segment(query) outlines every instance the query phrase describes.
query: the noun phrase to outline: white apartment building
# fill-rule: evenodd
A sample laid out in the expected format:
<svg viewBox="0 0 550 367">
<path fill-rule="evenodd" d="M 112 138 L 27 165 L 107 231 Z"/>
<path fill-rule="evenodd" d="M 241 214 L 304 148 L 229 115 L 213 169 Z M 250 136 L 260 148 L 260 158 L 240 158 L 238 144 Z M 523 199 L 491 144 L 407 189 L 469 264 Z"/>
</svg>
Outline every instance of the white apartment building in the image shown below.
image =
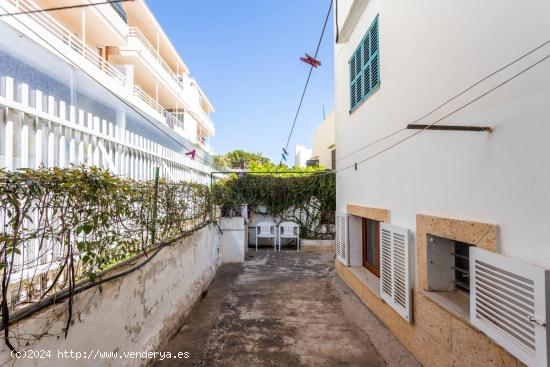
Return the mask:
<svg viewBox="0 0 550 367">
<path fill-rule="evenodd" d="M 307 163 L 307 161 L 311 159 L 312 154 L 312 150 L 311 149 L 306 147 L 305 145 L 297 144 L 295 147 L 295 164 L 294 162 L 295 167 L 302 167 L 300 168 L 306 167 Z"/>
<path fill-rule="evenodd" d="M 0 0 L 0 14 L 24 13 L 0 17 L 0 104 L 3 108 L 0 117 L 0 166 L 8 168 L 65 166 L 84 163 L 110 169 L 115 173 L 136 179 L 151 179 L 155 165 L 159 166 L 163 176 L 169 179 L 208 182 L 212 150 L 208 139 L 216 133 L 210 115 L 215 109 L 190 73 L 185 63 L 143 0 L 45 12 L 34 11 L 65 5 L 90 4 L 94 1 L 14 0 Z M 193 161 L 188 153 L 194 149 L 197 154 Z"/>
<path fill-rule="evenodd" d="M 548 233 L 550 213 L 550 145 L 546 139 L 550 134 L 550 2 L 544 0 L 510 1 L 469 1 L 429 0 L 425 1 L 335 0 L 335 110 L 337 157 L 337 271 L 366 305 L 387 325 L 424 366 L 549 366 L 550 244 Z"/>
</svg>

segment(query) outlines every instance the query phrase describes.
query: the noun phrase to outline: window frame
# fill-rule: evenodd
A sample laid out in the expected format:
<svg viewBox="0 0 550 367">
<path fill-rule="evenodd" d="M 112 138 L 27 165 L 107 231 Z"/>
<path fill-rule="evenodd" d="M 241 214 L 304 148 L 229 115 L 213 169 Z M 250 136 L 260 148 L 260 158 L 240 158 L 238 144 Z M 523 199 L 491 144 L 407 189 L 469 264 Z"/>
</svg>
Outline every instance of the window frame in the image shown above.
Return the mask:
<svg viewBox="0 0 550 367">
<path fill-rule="evenodd" d="M 370 218 L 362 217 L 362 264 L 364 268 L 365 268 L 374 275 L 380 278 L 380 223 L 382 222 Z M 370 220 L 376 224 L 376 238 L 377 258 L 378 267 L 377 268 L 371 265 L 368 261 L 368 251 L 369 247 L 367 242 L 369 237 L 368 228 L 368 223 Z"/>
<path fill-rule="evenodd" d="M 350 94 L 349 99 L 350 106 L 349 113 L 351 114 L 362 105 L 365 100 L 366 100 L 380 88 L 381 81 L 380 74 L 380 58 L 379 15 L 377 15 L 369 27 L 367 31 L 352 54 L 348 61 L 349 89 Z M 369 49 L 367 62 L 365 60 L 365 45 Z M 365 85 L 365 78 L 368 74 L 369 83 Z M 376 42 L 372 42 L 373 36 L 376 36 Z M 366 86 L 368 86 L 369 90 L 365 93 Z M 359 92 L 360 97 L 356 98 Z M 358 62 L 360 66 L 357 67 Z M 373 74 L 375 79 L 373 80 Z"/>
</svg>

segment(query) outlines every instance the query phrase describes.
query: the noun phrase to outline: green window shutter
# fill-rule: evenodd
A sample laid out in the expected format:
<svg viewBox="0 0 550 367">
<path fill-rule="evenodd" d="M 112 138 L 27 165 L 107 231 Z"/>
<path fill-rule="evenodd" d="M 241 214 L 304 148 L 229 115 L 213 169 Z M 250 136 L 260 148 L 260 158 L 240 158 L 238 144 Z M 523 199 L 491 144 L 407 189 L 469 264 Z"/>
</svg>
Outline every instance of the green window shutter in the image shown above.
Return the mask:
<svg viewBox="0 0 550 367">
<path fill-rule="evenodd" d="M 380 84 L 379 37 L 378 16 L 377 16 L 349 60 L 350 76 L 350 113 L 373 93 L 376 91 Z"/>
<path fill-rule="evenodd" d="M 370 59 L 371 69 L 371 80 L 372 90 L 375 90 L 378 86 L 380 82 L 379 67 L 379 43 L 378 20 L 378 16 L 371 26 L 369 33 L 372 40 L 371 45 Z"/>
</svg>

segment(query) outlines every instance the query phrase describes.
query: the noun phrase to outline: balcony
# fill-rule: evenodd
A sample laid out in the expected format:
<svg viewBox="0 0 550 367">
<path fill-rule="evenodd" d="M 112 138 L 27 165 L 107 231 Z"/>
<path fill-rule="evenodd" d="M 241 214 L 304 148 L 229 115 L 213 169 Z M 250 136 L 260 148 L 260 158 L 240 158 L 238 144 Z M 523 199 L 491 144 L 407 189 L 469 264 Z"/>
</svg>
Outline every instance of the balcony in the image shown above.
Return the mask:
<svg viewBox="0 0 550 367">
<path fill-rule="evenodd" d="M 182 101 L 182 107 L 187 111 L 213 135 L 215 131 L 214 125 L 209 116 L 201 108 L 198 101 L 195 103 L 192 102 L 194 94 L 190 93 L 193 81 L 185 74 L 177 75 L 159 53 L 157 49 L 153 46 L 141 31 L 135 27 L 129 27 L 128 39 L 128 47 L 131 49 L 135 47 L 141 50 L 146 50 L 148 55 L 141 55 L 143 61 L 147 64 L 154 60 L 155 66 L 161 66 L 157 69 L 160 79 L 164 79 L 173 90 L 173 94 Z M 139 45 L 134 45 L 135 41 Z"/>
<path fill-rule="evenodd" d="M 182 131 L 184 128 L 184 123 L 177 118 L 171 113 L 169 112 L 161 105 L 154 99 L 146 93 L 139 87 L 135 84 L 133 94 L 144 102 L 156 112 L 160 114 L 164 118 L 166 123 L 170 128 L 175 129 L 175 127 L 179 127 Z"/>
<path fill-rule="evenodd" d="M 162 57 L 157 50 L 148 40 L 138 28 L 134 27 L 129 27 L 128 37 L 137 40 L 141 43 L 142 47 L 146 49 L 167 74 L 170 79 L 177 85 L 179 89 L 183 91 L 183 82 L 181 78 L 175 73 Z"/>
<path fill-rule="evenodd" d="M 198 137 L 197 138 L 197 142 L 200 148 L 206 152 L 212 155 L 215 153 L 214 150 L 207 140 L 207 138 L 205 137 L 200 136 Z"/>
<path fill-rule="evenodd" d="M 89 46 L 81 39 L 76 36 L 50 15 L 44 12 L 35 12 L 42 9 L 32 1 L 28 0 L 5 0 L 14 7 L 14 12 L 32 12 L 25 15 L 25 17 L 35 23 L 42 28 L 57 41 L 61 43 L 74 56 L 82 58 L 93 65 L 95 69 L 100 71 L 107 76 L 111 78 L 119 85 L 124 86 L 126 82 L 126 77 L 111 64 L 100 56 L 96 49 Z M 41 34 L 40 30 L 31 26 L 29 28 L 34 30 L 36 34 Z M 21 17 L 24 23 L 28 26 L 31 25 Z M 45 39 L 45 33 L 40 36 Z M 63 52 L 59 47 L 58 51 Z"/>
</svg>

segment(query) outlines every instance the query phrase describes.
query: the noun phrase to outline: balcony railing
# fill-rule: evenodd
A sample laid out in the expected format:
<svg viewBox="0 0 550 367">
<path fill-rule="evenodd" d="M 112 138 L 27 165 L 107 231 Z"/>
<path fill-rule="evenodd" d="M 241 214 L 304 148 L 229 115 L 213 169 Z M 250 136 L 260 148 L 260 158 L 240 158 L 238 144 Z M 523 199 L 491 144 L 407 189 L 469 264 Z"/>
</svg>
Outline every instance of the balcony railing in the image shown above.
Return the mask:
<svg viewBox="0 0 550 367">
<path fill-rule="evenodd" d="M 183 129 L 185 124 L 168 111 L 154 99 L 145 92 L 139 87 L 136 84 L 134 87 L 134 95 L 138 97 L 163 116 L 164 116 L 169 127 L 173 129 L 175 125 Z"/>
<path fill-rule="evenodd" d="M 162 57 L 157 50 L 141 32 L 138 28 L 134 27 L 129 27 L 129 36 L 138 39 L 142 44 L 158 62 L 170 77 L 179 87 L 179 88 L 183 90 L 183 82 L 178 76 L 170 67 Z"/>
<path fill-rule="evenodd" d="M 197 142 L 200 147 L 207 152 L 213 154 L 214 152 L 211 145 L 209 143 L 206 138 L 202 136 L 198 136 L 197 138 Z"/>
<path fill-rule="evenodd" d="M 27 13 L 27 16 L 48 31 L 67 46 L 90 62 L 106 74 L 118 81 L 121 85 L 125 85 L 126 77 L 112 65 L 100 56 L 96 50 L 87 45 L 80 39 L 58 22 L 55 18 L 44 12 Z M 42 9 L 32 1 L 28 0 L 6 0 L 21 12 L 30 12 Z"/>
</svg>

